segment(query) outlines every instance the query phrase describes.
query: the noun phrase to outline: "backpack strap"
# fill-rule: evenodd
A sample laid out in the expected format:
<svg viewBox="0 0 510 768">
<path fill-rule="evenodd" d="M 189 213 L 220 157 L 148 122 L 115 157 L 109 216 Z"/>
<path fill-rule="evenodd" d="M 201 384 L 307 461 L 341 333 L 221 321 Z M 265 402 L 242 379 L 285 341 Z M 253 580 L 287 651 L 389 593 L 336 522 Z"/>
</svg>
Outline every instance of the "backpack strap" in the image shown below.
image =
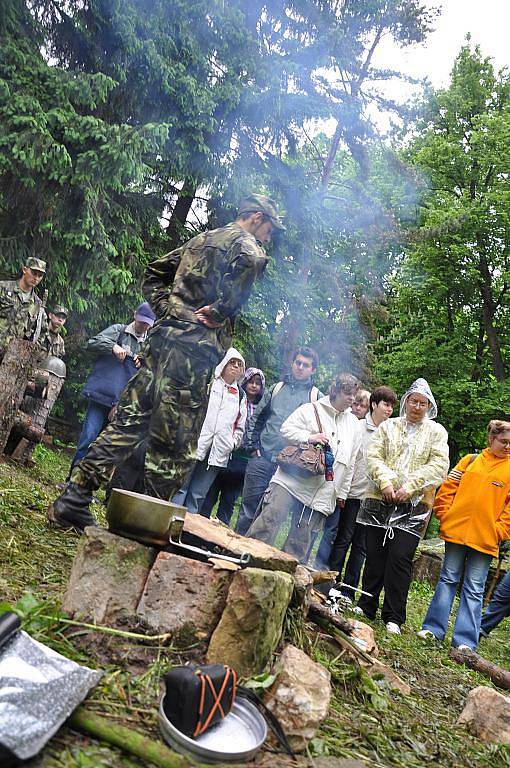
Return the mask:
<svg viewBox="0 0 510 768">
<path fill-rule="evenodd" d="M 122 347 L 122 343 L 121 343 L 127 335 L 125 332 L 127 325 L 124 325 L 124 326 L 120 332 L 119 333 L 116 343 L 117 344 Z"/>
<path fill-rule="evenodd" d="M 271 393 L 271 399 L 280 392 L 283 387 L 284 387 L 285 383 L 284 381 L 280 381 L 275 384 Z"/>
<path fill-rule="evenodd" d="M 470 456 L 470 459 L 467 466 L 470 466 L 477 457 L 479 455 L 477 451 Z"/>
<path fill-rule="evenodd" d="M 310 402 L 316 402 L 319 398 L 319 388 L 313 385 L 310 391 Z M 274 386 L 271 394 L 271 398 L 279 393 L 285 385 L 285 381 L 278 381 Z"/>
</svg>

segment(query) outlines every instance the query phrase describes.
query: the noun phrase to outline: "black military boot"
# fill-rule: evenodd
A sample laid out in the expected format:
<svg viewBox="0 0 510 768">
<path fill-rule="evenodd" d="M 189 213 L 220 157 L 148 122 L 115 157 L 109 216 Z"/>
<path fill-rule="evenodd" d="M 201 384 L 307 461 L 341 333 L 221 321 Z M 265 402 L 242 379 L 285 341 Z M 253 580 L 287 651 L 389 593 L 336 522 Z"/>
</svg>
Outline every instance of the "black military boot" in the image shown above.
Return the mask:
<svg viewBox="0 0 510 768">
<path fill-rule="evenodd" d="M 74 529 L 81 532 L 88 526 L 97 526 L 96 520 L 89 510 L 88 506 L 92 499 L 92 493 L 90 490 L 72 482 L 70 482 L 62 494 L 48 507 L 47 516 L 48 525 L 53 528 L 66 529 Z"/>
</svg>

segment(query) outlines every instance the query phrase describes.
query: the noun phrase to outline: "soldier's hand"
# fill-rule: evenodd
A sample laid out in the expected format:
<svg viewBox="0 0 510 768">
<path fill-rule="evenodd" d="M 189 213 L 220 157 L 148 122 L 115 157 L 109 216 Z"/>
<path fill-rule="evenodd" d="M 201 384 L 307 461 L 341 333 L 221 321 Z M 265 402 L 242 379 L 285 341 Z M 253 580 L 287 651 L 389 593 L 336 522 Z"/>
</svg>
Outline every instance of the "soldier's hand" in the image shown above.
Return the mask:
<svg viewBox="0 0 510 768">
<path fill-rule="evenodd" d="M 196 315 L 198 321 L 203 324 L 207 327 L 212 329 L 220 327 L 221 323 L 213 320 L 210 316 L 211 309 L 209 305 L 203 307 L 196 310 L 194 314 Z"/>
<path fill-rule="evenodd" d="M 118 360 L 122 362 L 125 360 L 127 353 L 125 349 L 119 345 L 118 344 L 114 344 L 112 349 L 112 353 L 116 356 Z"/>
<path fill-rule="evenodd" d="M 133 360 L 134 364 L 137 369 L 141 367 L 141 361 L 138 355 L 133 356 Z"/>
</svg>

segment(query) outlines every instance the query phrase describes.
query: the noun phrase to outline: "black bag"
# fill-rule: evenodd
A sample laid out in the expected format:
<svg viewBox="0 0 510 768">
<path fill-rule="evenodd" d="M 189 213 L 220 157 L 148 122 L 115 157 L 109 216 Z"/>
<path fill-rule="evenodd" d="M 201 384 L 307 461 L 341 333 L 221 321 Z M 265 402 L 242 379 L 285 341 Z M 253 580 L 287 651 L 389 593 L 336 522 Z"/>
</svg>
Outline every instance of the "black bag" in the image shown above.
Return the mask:
<svg viewBox="0 0 510 768">
<path fill-rule="evenodd" d="M 237 684 L 237 676 L 235 670 L 222 664 L 200 666 L 185 666 L 175 667 L 164 676 L 166 692 L 163 702 L 163 709 L 167 718 L 176 728 L 189 737 L 196 738 L 229 714 L 237 695 L 252 702 L 266 719 L 267 724 L 286 753 L 293 756 L 293 752 L 278 720 L 253 691 Z"/>
<path fill-rule="evenodd" d="M 163 702 L 163 709 L 167 718 L 176 728 L 189 737 L 196 738 L 222 719 L 229 713 L 235 700 L 237 680 L 236 672 L 228 666 L 221 664 L 215 664 L 200 667 L 186 666 L 172 668 L 164 677 L 166 692 Z"/>
</svg>

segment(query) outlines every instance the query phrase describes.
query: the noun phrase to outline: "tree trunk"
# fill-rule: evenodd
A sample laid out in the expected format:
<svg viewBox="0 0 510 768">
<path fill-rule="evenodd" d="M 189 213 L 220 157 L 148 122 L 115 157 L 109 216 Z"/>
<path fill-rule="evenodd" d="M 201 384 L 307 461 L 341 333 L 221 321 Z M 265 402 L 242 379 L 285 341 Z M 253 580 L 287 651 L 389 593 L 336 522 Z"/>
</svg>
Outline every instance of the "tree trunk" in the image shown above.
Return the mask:
<svg viewBox="0 0 510 768">
<path fill-rule="evenodd" d="M 7 348 L 0 369 L 0 453 L 3 452 L 23 398 L 26 386 L 31 369 L 34 346 L 31 342 L 17 339 L 11 342 Z"/>
<path fill-rule="evenodd" d="M 178 247 L 183 240 L 182 235 L 190 209 L 195 198 L 196 189 L 191 193 L 181 193 L 178 198 L 172 213 L 167 230 L 167 234 L 171 248 Z"/>
<path fill-rule="evenodd" d="M 476 382 L 480 380 L 482 368 L 483 356 L 485 345 L 485 331 L 483 322 L 480 319 L 475 355 L 475 362 L 472 370 L 471 381 Z"/>
<path fill-rule="evenodd" d="M 492 280 L 481 238 L 477 233 L 477 241 L 479 261 L 480 277 L 479 285 L 482 301 L 482 320 L 488 345 L 491 353 L 493 373 L 497 381 L 503 381 L 506 377 L 505 367 L 502 355 L 499 336 L 494 324 L 495 308 L 495 304 L 492 289 Z"/>
</svg>

